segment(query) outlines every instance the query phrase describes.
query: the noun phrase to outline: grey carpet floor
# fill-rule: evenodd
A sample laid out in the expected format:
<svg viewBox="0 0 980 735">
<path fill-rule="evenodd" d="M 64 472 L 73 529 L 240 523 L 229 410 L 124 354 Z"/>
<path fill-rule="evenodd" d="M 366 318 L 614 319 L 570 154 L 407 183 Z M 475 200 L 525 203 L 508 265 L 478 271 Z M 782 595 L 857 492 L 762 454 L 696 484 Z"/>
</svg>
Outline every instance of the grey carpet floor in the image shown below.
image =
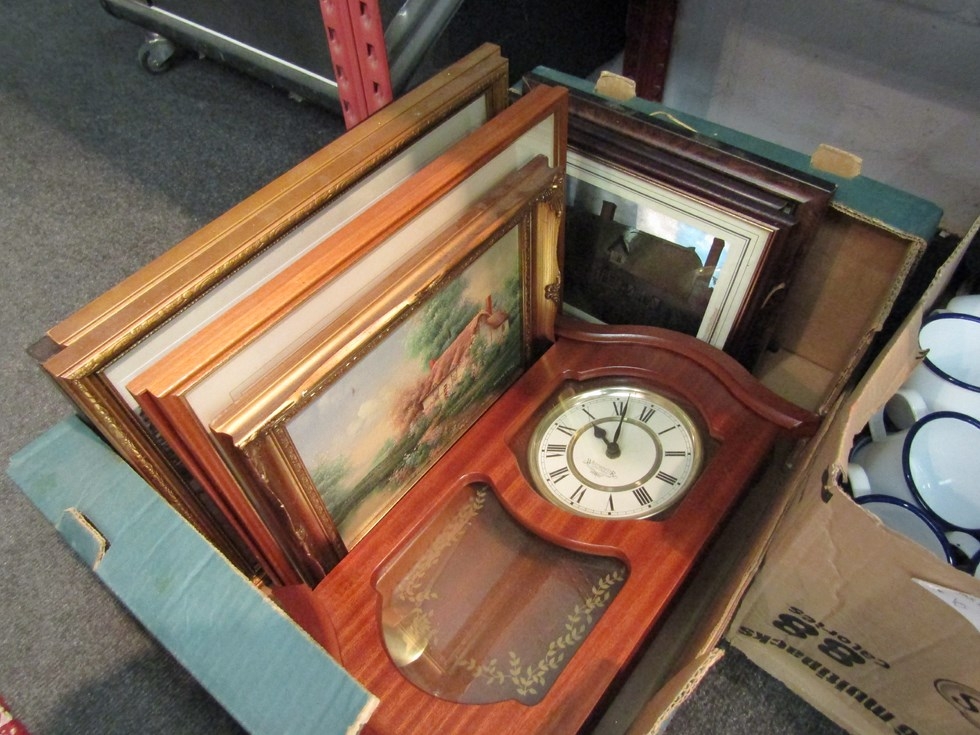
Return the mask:
<svg viewBox="0 0 980 735">
<path fill-rule="evenodd" d="M 95 0 L 37 3 L 9 0 L 0 3 L 0 332 L 3 380 L 0 384 L 0 461 L 5 469 L 10 456 L 72 410 L 24 350 L 54 324 L 336 136 L 344 129 L 339 117 L 216 64 L 195 58 L 162 75 L 149 75 L 135 62 L 141 31 L 106 14 Z M 34 735 L 137 733 L 237 733 L 241 729 L 141 627 L 60 540 L 55 531 L 5 475 L 0 480 L 0 693 Z M 837 729 L 734 651 L 724 658 L 669 726 L 669 733 L 836 733 Z"/>
</svg>

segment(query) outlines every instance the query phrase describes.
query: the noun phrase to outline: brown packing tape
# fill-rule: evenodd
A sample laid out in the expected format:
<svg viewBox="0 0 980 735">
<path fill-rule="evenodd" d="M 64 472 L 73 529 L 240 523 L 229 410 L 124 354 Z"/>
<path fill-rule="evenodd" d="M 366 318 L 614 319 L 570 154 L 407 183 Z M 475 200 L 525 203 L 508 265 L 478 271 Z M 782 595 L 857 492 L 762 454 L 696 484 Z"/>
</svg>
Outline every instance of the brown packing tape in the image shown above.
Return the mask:
<svg viewBox="0 0 980 735">
<path fill-rule="evenodd" d="M 605 70 L 600 72 L 600 75 L 594 87 L 594 92 L 598 94 L 617 101 L 628 101 L 636 96 L 636 84 L 633 79 Z M 650 112 L 649 116 L 668 121 L 672 124 L 694 133 L 698 132 L 695 128 L 683 122 L 674 115 L 664 110 Z"/>
<path fill-rule="evenodd" d="M 627 77 L 608 71 L 602 71 L 595 85 L 595 93 L 620 101 L 626 101 L 636 96 L 636 86 L 635 81 Z"/>
<path fill-rule="evenodd" d="M 811 157 L 811 165 L 815 168 L 845 178 L 853 178 L 861 174 L 863 161 L 860 157 L 848 152 L 826 144 L 820 144 Z"/>
</svg>

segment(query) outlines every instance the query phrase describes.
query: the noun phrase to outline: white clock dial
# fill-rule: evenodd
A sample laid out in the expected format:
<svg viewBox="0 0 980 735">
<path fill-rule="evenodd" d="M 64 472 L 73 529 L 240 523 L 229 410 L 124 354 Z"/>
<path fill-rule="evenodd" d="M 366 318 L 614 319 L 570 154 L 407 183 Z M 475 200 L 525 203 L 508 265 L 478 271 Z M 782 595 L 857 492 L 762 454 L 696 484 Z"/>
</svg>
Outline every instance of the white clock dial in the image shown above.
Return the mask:
<svg viewBox="0 0 980 735">
<path fill-rule="evenodd" d="M 646 518 L 663 512 L 676 503 L 693 483 L 701 466 L 702 445 L 698 431 L 690 416 L 674 402 L 645 387 L 623 384 L 584 388 L 564 398 L 546 414 L 534 431 L 529 448 L 529 467 L 536 487 L 548 500 L 576 514 L 592 517 L 615 519 Z"/>
</svg>

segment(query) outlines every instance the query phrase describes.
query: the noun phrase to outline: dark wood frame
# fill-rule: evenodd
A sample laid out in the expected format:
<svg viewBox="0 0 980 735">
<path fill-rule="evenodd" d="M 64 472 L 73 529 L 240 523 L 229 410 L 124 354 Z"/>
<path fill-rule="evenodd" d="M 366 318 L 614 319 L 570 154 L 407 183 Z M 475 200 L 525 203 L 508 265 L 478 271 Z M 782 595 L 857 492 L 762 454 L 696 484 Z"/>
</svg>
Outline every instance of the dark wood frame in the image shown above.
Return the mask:
<svg viewBox="0 0 980 735">
<path fill-rule="evenodd" d="M 626 19 L 626 38 L 623 57 L 623 74 L 635 81 L 637 96 L 658 102 L 662 100 L 668 71 L 679 0 L 629 0 Z"/>
<path fill-rule="evenodd" d="M 766 348 L 778 308 L 787 293 L 793 274 L 831 201 L 835 188 L 832 183 L 723 143 L 674 122 L 641 114 L 614 100 L 572 88 L 569 100 L 569 148 L 644 180 L 666 185 L 708 204 L 745 217 L 776 230 L 777 236 L 760 262 L 738 318 L 723 349 L 751 369 Z M 526 88 L 557 83 L 546 74 L 538 70 L 525 76 Z"/>
</svg>

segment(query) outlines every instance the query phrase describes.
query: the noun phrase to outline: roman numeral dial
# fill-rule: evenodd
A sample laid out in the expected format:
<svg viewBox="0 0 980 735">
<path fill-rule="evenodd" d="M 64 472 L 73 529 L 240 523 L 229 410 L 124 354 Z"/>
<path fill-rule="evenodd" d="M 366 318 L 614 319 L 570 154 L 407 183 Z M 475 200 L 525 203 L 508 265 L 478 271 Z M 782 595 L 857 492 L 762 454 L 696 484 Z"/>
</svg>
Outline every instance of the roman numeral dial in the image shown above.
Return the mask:
<svg viewBox="0 0 980 735">
<path fill-rule="evenodd" d="M 662 513 L 680 500 L 696 479 L 702 463 L 702 441 L 695 422 L 678 404 L 645 385 L 621 382 L 568 384 L 570 391 L 550 408 L 535 428 L 528 449 L 528 464 L 533 485 L 549 501 L 575 514 L 606 519 L 646 518 Z"/>
</svg>

